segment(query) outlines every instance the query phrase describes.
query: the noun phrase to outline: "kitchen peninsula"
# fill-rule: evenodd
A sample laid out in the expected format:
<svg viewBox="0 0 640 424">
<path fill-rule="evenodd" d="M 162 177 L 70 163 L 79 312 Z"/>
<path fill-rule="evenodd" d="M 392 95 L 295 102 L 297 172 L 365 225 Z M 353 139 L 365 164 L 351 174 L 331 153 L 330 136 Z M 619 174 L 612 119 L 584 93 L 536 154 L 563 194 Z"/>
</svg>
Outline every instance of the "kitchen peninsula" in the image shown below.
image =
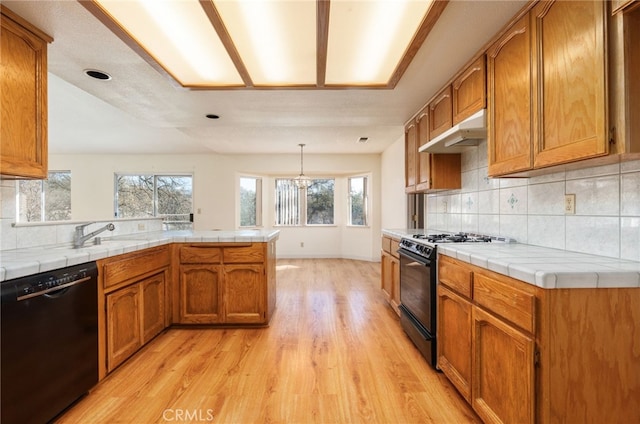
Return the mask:
<svg viewBox="0 0 640 424">
<path fill-rule="evenodd" d="M 88 262 L 96 261 L 98 268 L 99 377 L 103 378 L 166 328 L 172 325 L 264 326 L 268 324 L 274 311 L 276 298 L 275 245 L 279 235 L 279 230 L 241 230 L 237 231 L 163 231 L 130 234 L 102 240 L 97 244 L 75 249 L 69 244 L 0 251 L 0 281 L 8 280 Z"/>
</svg>

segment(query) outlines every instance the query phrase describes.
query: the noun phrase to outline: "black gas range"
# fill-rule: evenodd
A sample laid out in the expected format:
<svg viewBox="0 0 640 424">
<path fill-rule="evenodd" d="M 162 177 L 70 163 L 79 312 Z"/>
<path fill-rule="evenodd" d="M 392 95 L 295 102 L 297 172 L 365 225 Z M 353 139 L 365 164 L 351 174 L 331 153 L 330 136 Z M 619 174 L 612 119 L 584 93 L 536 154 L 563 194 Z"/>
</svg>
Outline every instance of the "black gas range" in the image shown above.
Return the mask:
<svg viewBox="0 0 640 424">
<path fill-rule="evenodd" d="M 401 238 L 398 252 L 400 257 L 400 298 L 401 324 L 405 332 L 428 362 L 437 369 L 436 347 L 437 267 L 437 245 L 448 243 L 472 243 L 513 242 L 507 238 L 465 233 L 452 233 L 436 232 L 438 233 L 417 234 Z"/>
</svg>

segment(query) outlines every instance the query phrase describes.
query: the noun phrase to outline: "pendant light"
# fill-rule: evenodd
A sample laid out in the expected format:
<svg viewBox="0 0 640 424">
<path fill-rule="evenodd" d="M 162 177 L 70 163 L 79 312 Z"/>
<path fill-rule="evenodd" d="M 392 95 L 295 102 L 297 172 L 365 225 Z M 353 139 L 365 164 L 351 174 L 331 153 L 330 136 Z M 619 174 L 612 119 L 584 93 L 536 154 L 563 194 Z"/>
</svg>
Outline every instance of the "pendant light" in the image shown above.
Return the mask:
<svg viewBox="0 0 640 424">
<path fill-rule="evenodd" d="M 303 170 L 303 149 L 305 145 L 306 144 L 299 144 L 301 152 L 300 155 L 300 174 L 298 177 L 294 178 L 294 183 L 297 187 L 298 189 L 303 190 L 307 189 L 309 186 L 311 182 L 309 178 L 304 175 Z"/>
</svg>

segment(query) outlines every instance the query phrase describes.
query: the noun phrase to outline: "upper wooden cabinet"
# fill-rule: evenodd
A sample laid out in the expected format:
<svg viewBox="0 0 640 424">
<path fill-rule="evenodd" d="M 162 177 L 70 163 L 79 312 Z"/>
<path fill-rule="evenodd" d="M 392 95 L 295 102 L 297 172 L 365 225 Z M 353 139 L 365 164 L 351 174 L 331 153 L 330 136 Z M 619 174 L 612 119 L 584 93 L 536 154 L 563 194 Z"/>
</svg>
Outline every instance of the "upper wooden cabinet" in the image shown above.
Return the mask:
<svg viewBox="0 0 640 424">
<path fill-rule="evenodd" d="M 533 80 L 533 104 L 538 106 L 533 110 L 534 134 L 534 168 L 548 166 L 608 154 L 607 108 L 606 13 L 606 2 L 590 1 L 573 2 L 555 1 L 545 1 L 537 4 L 531 11 L 532 24 L 531 29 L 533 46 L 532 55 L 534 72 L 538 75 Z"/>
<path fill-rule="evenodd" d="M 606 2 L 592 1 L 576 2 L 540 1 L 488 49 L 489 176 L 498 176 L 574 162 L 607 154 L 609 143 L 608 132 L 606 36 Z"/>
<path fill-rule="evenodd" d="M 488 172 L 490 176 L 507 174 L 512 172 L 530 169 L 532 164 L 532 138 L 531 119 L 532 115 L 531 94 L 531 34 L 528 14 L 517 22 L 499 39 L 487 51 L 488 72 L 489 76 L 488 89 L 489 104 L 488 111 Z"/>
<path fill-rule="evenodd" d="M 405 128 L 405 193 L 412 193 L 425 192 L 430 190 L 457 189 L 461 188 L 461 154 L 431 154 L 417 151 L 420 147 L 429 141 L 430 106 L 426 105 Z"/>
<path fill-rule="evenodd" d="M 5 178 L 34 178 L 43 179 L 47 178 L 47 163 L 48 159 L 47 144 L 47 46 L 53 39 L 5 7 L 0 6 L 1 17 L 0 62 L 1 77 L 0 82 L 0 109 L 0 174 Z"/>
<path fill-rule="evenodd" d="M 640 6 L 640 0 L 611 0 L 612 10 L 612 15 L 622 11 L 627 11 Z"/>
<path fill-rule="evenodd" d="M 455 125 L 461 122 L 478 111 L 486 107 L 486 72 L 485 55 L 481 55 L 456 78 L 452 84 L 452 91 L 453 109 L 452 124 Z"/>
<path fill-rule="evenodd" d="M 441 134 L 452 127 L 452 88 L 449 84 L 437 94 L 429 104 L 429 139 L 432 139 Z"/>
</svg>

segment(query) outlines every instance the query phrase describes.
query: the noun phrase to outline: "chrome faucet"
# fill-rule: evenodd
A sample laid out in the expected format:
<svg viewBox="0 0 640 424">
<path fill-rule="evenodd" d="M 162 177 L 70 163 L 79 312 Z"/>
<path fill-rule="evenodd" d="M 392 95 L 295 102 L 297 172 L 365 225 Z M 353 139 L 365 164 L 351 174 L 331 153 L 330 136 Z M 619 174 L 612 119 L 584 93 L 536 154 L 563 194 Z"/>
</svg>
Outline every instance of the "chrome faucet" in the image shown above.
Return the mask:
<svg viewBox="0 0 640 424">
<path fill-rule="evenodd" d="M 84 243 L 88 240 L 106 230 L 113 231 L 115 227 L 112 222 L 101 228 L 90 233 L 85 235 L 84 232 L 84 228 L 96 222 L 91 222 L 85 224 L 79 225 L 75 227 L 75 231 L 73 245 L 74 248 L 79 248 L 83 247 Z"/>
</svg>

